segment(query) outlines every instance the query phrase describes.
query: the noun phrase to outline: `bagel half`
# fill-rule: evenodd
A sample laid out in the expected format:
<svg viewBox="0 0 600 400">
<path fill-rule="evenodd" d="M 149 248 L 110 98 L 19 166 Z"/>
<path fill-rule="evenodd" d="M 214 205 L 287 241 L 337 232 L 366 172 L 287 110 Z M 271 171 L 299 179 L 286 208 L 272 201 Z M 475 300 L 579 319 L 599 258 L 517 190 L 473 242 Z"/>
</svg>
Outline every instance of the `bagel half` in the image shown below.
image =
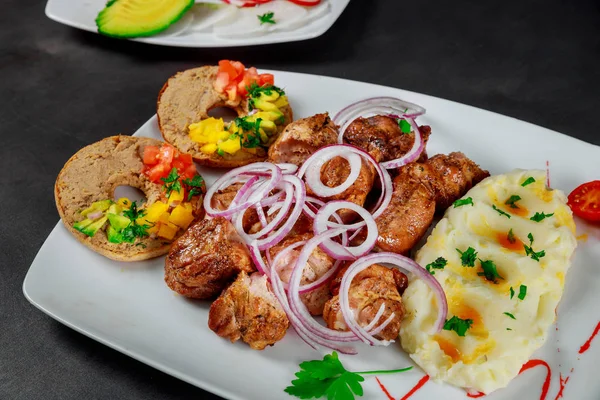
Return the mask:
<svg viewBox="0 0 600 400">
<path fill-rule="evenodd" d="M 256 155 L 241 150 L 232 155 L 226 154 L 222 156 L 216 153 L 206 154 L 200 151 L 200 145 L 189 138 L 188 126 L 192 123 L 198 122 L 209 117 L 208 113 L 211 109 L 219 107 L 226 107 L 235 111 L 240 118 L 248 114 L 247 100 L 237 101 L 230 101 L 226 95 L 218 93 L 214 88 L 213 83 L 215 82 L 218 70 L 218 66 L 204 66 L 177 73 L 166 82 L 159 94 L 157 104 L 157 114 L 159 127 L 165 141 L 177 148 L 179 151 L 191 154 L 195 161 L 204 166 L 224 168 L 233 168 L 259 161 L 264 161 L 267 157 L 266 150 Z M 278 133 L 272 136 L 269 145 L 274 142 L 285 126 L 293 120 L 293 113 L 289 105 L 280 110 L 285 114 L 285 122 L 278 127 Z"/>
<path fill-rule="evenodd" d="M 74 229 L 73 224 L 82 219 L 80 211 L 90 206 L 92 202 L 108 199 L 113 199 L 116 186 L 127 185 L 140 189 L 147 198 L 146 204 L 150 205 L 161 199 L 161 185 L 152 182 L 141 172 L 143 167 L 142 154 L 146 146 L 161 146 L 163 142 L 150 138 L 125 136 L 112 136 L 85 147 L 80 150 L 68 160 L 58 175 L 54 190 L 57 209 L 62 220 L 68 231 L 87 247 L 111 259 L 121 261 L 138 261 L 152 258 L 167 254 L 172 242 L 161 238 L 138 238 L 135 243 L 109 243 L 104 229 L 98 230 L 92 238 Z M 179 232 L 175 239 L 183 233 Z"/>
</svg>

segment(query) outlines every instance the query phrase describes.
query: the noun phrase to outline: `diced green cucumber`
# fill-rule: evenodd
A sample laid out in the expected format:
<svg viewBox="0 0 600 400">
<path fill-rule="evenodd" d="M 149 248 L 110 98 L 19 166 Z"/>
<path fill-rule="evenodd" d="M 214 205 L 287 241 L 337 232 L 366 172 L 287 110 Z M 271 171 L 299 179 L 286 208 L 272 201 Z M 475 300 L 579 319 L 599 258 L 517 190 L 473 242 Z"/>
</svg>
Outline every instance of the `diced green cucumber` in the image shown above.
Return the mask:
<svg viewBox="0 0 600 400">
<path fill-rule="evenodd" d="M 96 23 L 99 33 L 109 36 L 121 38 L 148 37 L 163 31 L 176 22 L 194 5 L 195 0 L 114 0 L 109 2 L 106 6 L 98 15 L 96 19 Z"/>
</svg>

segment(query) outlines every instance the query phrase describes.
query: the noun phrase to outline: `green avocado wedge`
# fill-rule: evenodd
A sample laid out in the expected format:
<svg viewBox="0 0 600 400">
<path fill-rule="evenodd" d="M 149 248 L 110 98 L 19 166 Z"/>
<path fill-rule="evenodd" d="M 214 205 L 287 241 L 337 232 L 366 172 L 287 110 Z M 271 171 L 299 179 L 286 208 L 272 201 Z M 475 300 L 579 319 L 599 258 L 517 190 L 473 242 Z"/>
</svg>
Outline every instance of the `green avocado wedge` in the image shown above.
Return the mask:
<svg viewBox="0 0 600 400">
<path fill-rule="evenodd" d="M 105 8 L 99 13 L 96 19 L 96 24 L 98 28 L 98 32 L 104 35 L 119 38 L 131 38 L 152 36 L 165 30 L 180 19 L 194 4 L 194 0 L 112 0 L 107 3 Z"/>
</svg>

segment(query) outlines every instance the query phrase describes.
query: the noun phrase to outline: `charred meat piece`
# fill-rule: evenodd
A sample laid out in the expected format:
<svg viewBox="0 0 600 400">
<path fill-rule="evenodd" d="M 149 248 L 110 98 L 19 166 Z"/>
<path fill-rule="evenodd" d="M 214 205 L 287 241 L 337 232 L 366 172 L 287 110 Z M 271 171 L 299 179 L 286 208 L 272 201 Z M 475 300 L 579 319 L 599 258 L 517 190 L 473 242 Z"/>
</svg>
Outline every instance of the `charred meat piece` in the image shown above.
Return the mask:
<svg viewBox="0 0 600 400">
<path fill-rule="evenodd" d="M 243 270 L 234 282 L 210 306 L 208 325 L 218 336 L 229 339 L 232 343 L 241 339 L 253 349 L 260 350 L 279 341 L 285 336 L 289 323 L 288 319 L 278 300 L 272 292 L 266 276 L 256 273 L 248 276 Z"/>
<path fill-rule="evenodd" d="M 336 125 L 332 122 L 327 113 L 323 113 L 295 121 L 288 125 L 274 143 L 270 146 L 268 154 L 270 162 L 277 163 L 291 163 L 299 166 L 303 164 L 306 159 L 318 149 L 327 145 L 336 144 L 338 134 Z"/>
<path fill-rule="evenodd" d="M 236 183 L 229 186 L 222 190 L 217 191 L 211 198 L 211 206 L 218 210 L 224 210 L 228 209 L 231 203 L 243 185 L 243 183 Z M 246 231 L 248 231 L 252 225 L 258 222 L 258 216 L 253 208 L 249 208 L 245 213 L 243 219 L 243 226 Z"/>
<path fill-rule="evenodd" d="M 332 268 L 335 262 L 331 257 L 317 246 L 312 252 L 304 269 L 302 278 L 301 285 L 307 284 L 315 281 Z M 325 284 L 324 285 L 307 293 L 300 294 L 300 298 L 312 315 L 321 315 L 325 304 L 331 297 L 329 285 Z M 276 267 L 283 282 L 289 282 L 292 270 L 302 249 L 302 245 L 288 252 L 281 260 Z M 301 235 L 295 235 L 289 236 L 275 246 L 269 249 L 271 260 L 274 260 L 277 254 L 292 244 L 302 241 L 308 241 L 313 237 L 313 233 L 306 233 Z"/>
<path fill-rule="evenodd" d="M 405 309 L 401 297 L 408 283 L 406 275 L 396 269 L 391 269 L 375 264 L 356 275 L 350 286 L 349 293 L 349 302 L 360 326 L 364 327 L 370 324 L 382 305 L 385 305 L 385 311 L 375 327 L 379 326 L 394 312 L 394 319 L 379 333 L 375 337 L 382 340 L 393 340 L 397 338 Z M 343 268 L 332 282 L 331 289 L 334 296 L 325 304 L 323 317 L 329 328 L 347 332 L 348 328 L 344 320 L 339 301 L 339 287 L 342 277 L 348 268 Z"/>
<path fill-rule="evenodd" d="M 301 235 L 313 231 L 313 220 L 306 216 L 303 211 L 300 215 L 294 224 L 291 231 L 287 236 Z M 264 226 L 259 222 L 255 222 L 246 233 L 254 234 L 260 231 Z M 266 215 L 266 220 L 268 224 L 277 216 L 277 212 L 270 215 Z M 279 229 L 287 220 L 287 216 L 285 219 L 274 229 Z"/>
<path fill-rule="evenodd" d="M 481 170 L 476 164 L 461 153 L 452 153 L 448 155 L 437 155 L 431 158 L 424 163 L 411 163 L 398 169 L 398 174 L 393 181 L 393 195 L 390 203 L 381 216 L 376 219 L 379 235 L 376 246 L 378 250 L 405 254 L 422 238 L 433 220 L 435 212 L 442 212 L 456 200 L 466 193 L 469 189 L 489 175 L 488 171 Z"/>
<path fill-rule="evenodd" d="M 255 269 L 246 246 L 229 221 L 221 217 L 201 220 L 193 225 L 179 238 L 173 243 L 165 261 L 165 281 L 172 290 L 186 297 L 200 299 L 207 299 L 216 297 L 228 284 L 234 280 L 240 271 L 251 272 Z"/>
<path fill-rule="evenodd" d="M 436 208 L 437 212 L 443 212 L 455 201 L 461 197 L 476 184 L 490 175 L 488 171 L 482 169 L 474 162 L 468 158 L 462 153 L 458 152 L 454 152 L 447 155 L 441 154 L 436 155 L 429 159 L 426 163 L 435 173 L 436 181 L 432 186 L 435 193 Z"/>
<path fill-rule="evenodd" d="M 399 158 L 405 155 L 412 147 L 414 143 L 414 133 L 404 134 L 401 130 L 396 119 L 382 115 L 372 116 L 374 117 L 365 118 L 359 117 L 350 124 L 346 129 L 344 133 L 344 141 L 361 148 L 368 152 L 377 162 L 384 162 Z M 426 145 L 431 132 L 430 126 L 420 126 L 419 128 Z M 424 149 L 417 162 L 423 162 L 427 159 L 427 155 Z"/>
</svg>

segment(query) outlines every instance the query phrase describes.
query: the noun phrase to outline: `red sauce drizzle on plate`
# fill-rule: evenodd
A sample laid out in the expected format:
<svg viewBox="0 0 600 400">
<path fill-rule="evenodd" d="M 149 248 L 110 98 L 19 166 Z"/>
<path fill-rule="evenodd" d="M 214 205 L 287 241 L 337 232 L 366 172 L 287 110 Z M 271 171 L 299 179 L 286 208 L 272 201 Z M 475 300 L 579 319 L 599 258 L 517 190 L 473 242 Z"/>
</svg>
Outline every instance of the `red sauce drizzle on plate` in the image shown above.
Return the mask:
<svg viewBox="0 0 600 400">
<path fill-rule="evenodd" d="M 539 400 L 545 400 L 548 392 L 551 380 L 551 370 L 549 366 L 545 361 L 537 359 L 533 359 L 524 364 L 521 369 L 519 373 L 520 374 L 530 369 L 540 365 L 544 366 L 547 370 L 547 374 L 544 383 L 542 387 L 542 392 Z"/>
<path fill-rule="evenodd" d="M 425 375 L 405 396 L 400 399 L 401 400 L 406 400 L 408 399 L 416 392 L 428 382 L 430 378 L 429 375 Z"/>
<path fill-rule="evenodd" d="M 472 398 L 477 398 L 485 396 L 485 393 L 481 392 L 476 392 L 472 393 L 467 393 L 467 397 Z"/>
<path fill-rule="evenodd" d="M 389 393 L 387 389 L 381 382 L 377 377 L 376 380 L 378 383 L 381 389 L 384 393 L 387 396 L 388 400 L 395 400 L 393 396 Z"/>
<path fill-rule="evenodd" d="M 563 392 L 565 387 L 567 383 L 570 378 L 570 376 L 568 376 L 565 378 L 564 379 L 561 372 L 560 375 L 560 388 L 558 393 L 554 400 L 557 400 L 563 397 Z"/>
<path fill-rule="evenodd" d="M 589 338 L 581 347 L 579 351 L 579 354 L 582 354 L 590 348 L 591 343 L 595 337 L 600 331 L 600 322 L 598 322 L 598 323 L 592 334 Z"/>
</svg>

